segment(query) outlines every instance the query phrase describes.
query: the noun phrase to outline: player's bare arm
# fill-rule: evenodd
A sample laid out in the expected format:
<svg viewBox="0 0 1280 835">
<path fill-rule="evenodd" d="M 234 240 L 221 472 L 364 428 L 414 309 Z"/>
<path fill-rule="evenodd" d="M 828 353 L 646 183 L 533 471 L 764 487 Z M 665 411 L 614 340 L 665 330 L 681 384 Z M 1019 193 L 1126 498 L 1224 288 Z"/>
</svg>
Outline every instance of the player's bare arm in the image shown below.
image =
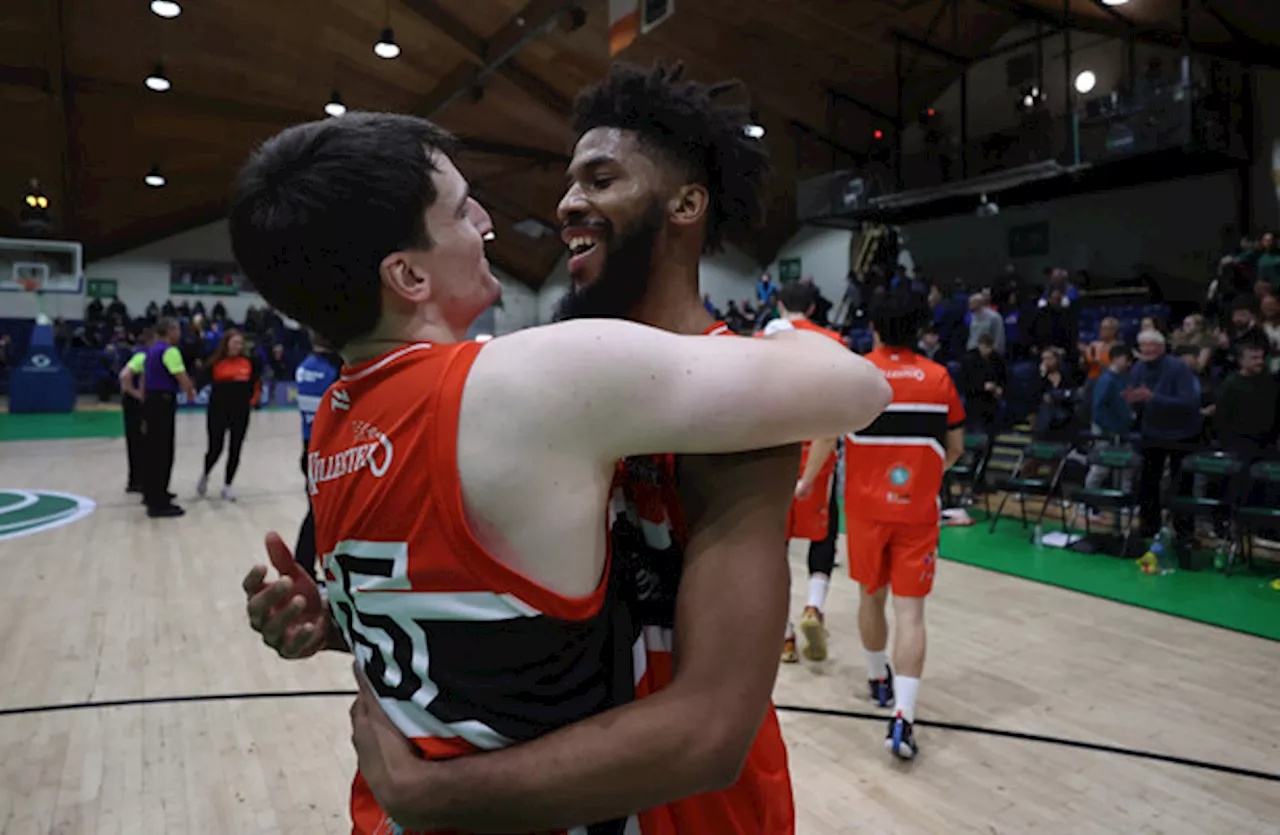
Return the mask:
<svg viewBox="0 0 1280 835">
<path fill-rule="evenodd" d="M 608 819 L 731 785 L 738 775 L 767 710 L 778 664 L 777 639 L 785 624 L 790 577 L 785 558 L 786 524 L 792 474 L 798 469 L 798 446 L 725 456 L 694 456 L 681 460 L 682 499 L 691 531 L 678 599 L 675 632 L 676 677 L 670 686 L 654 695 L 585 720 L 531 742 L 497 752 L 445 761 L 424 762 L 389 722 L 367 690 L 352 713 L 354 739 L 362 771 L 383 808 L 403 827 L 496 832 L 567 827 L 574 821 Z"/>
<path fill-rule="evenodd" d="M 797 484 L 795 493 L 797 498 L 805 498 L 811 493 L 828 459 L 834 454 L 838 440 L 837 436 L 813 441 L 810 446 L 804 469 Z"/>
</svg>

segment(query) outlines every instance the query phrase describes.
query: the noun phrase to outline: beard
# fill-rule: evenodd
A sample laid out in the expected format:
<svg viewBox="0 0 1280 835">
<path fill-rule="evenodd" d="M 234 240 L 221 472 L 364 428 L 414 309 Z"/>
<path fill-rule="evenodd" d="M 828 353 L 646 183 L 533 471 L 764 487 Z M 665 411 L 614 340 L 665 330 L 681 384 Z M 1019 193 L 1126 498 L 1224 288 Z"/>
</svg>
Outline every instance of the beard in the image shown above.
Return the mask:
<svg viewBox="0 0 1280 835">
<path fill-rule="evenodd" d="M 573 285 L 558 305 L 554 321 L 587 318 L 625 318 L 646 295 L 649 287 L 657 240 L 662 228 L 664 213 L 661 203 L 654 198 L 638 221 L 615 237 L 611 235 L 607 240 L 604 264 L 595 280 L 585 286 Z"/>
</svg>

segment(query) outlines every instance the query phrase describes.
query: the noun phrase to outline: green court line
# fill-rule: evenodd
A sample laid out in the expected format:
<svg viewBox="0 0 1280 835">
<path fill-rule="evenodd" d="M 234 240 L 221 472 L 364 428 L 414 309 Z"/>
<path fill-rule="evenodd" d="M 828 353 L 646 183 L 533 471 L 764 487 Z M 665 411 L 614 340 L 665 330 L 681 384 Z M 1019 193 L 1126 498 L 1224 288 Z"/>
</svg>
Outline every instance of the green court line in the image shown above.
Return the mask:
<svg viewBox="0 0 1280 835">
<path fill-rule="evenodd" d="M 69 413 L 41 414 L 14 414 L 0 410 L 0 442 L 11 441 L 29 441 L 86 438 L 111 438 L 124 437 L 124 428 L 120 407 L 110 405 L 101 407 L 95 406 L 91 408 L 82 408 Z M 296 411 L 296 406 L 269 406 L 264 411 Z M 187 411 L 204 411 L 203 406 L 192 410 L 180 409 L 180 414 Z"/>
</svg>

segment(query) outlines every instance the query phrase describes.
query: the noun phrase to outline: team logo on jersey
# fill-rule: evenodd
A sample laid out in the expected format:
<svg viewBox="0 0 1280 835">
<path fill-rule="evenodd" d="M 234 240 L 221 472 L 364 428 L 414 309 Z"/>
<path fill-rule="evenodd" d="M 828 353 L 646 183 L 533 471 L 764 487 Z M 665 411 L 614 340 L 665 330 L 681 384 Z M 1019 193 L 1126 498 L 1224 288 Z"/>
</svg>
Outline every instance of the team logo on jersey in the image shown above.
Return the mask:
<svg viewBox="0 0 1280 835">
<path fill-rule="evenodd" d="M 367 468 L 372 475 L 379 478 L 386 474 L 394 457 L 394 447 L 388 436 L 370 423 L 363 421 L 355 421 L 352 426 L 357 444 L 338 453 L 326 455 L 311 451 L 308 456 L 308 482 L 310 495 L 317 495 L 319 484 L 357 473 Z"/>
<path fill-rule="evenodd" d="M 908 379 L 920 382 L 925 381 L 925 373 L 923 369 L 916 367 L 907 368 L 885 369 L 884 374 L 886 379 Z"/>
<path fill-rule="evenodd" d="M 0 540 L 33 534 L 74 522 L 94 512 L 96 503 L 87 498 L 63 492 L 40 490 L 0 489 Z"/>
<path fill-rule="evenodd" d="M 893 468 L 889 474 L 889 479 L 892 484 L 898 487 L 904 486 L 910 481 L 911 475 L 910 470 L 900 465 Z"/>
<path fill-rule="evenodd" d="M 331 409 L 335 411 L 342 410 L 349 410 L 351 405 L 350 400 L 350 396 L 345 389 L 335 389 L 330 397 Z"/>
</svg>

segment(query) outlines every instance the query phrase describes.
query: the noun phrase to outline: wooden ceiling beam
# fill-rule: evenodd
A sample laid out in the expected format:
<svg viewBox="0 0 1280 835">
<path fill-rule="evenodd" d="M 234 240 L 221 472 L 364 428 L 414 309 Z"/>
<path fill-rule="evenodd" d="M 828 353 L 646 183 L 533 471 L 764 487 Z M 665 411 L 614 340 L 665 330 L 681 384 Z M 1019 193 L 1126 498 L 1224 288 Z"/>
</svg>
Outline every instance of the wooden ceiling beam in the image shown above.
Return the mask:
<svg viewBox="0 0 1280 835">
<path fill-rule="evenodd" d="M 481 59 L 483 63 L 478 67 L 474 66 L 474 59 L 459 64 L 445 76 L 424 99 L 418 111 L 421 115 L 430 118 L 483 82 L 485 78 L 507 66 L 513 56 L 543 32 L 545 27 L 576 4 L 577 0 L 530 0 L 520 12 L 510 19 L 489 39 L 485 41 Z M 554 105 L 543 102 L 549 108 Z"/>
<path fill-rule="evenodd" d="M 959 55 L 923 39 L 918 38 L 901 30 L 891 29 L 890 33 L 894 39 L 915 49 L 935 56 L 961 67 L 968 67 L 974 59 Z"/>
</svg>

